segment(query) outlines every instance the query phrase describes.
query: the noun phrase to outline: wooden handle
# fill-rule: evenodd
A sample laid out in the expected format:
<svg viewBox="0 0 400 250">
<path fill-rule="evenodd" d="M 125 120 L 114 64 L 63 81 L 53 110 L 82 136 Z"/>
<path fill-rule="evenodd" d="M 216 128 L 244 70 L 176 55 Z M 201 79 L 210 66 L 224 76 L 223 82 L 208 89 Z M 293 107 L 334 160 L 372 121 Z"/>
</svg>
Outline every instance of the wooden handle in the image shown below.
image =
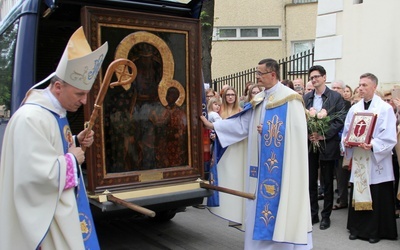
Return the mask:
<svg viewBox="0 0 400 250">
<path fill-rule="evenodd" d="M 240 191 L 239 191 L 218 186 L 211 185 L 203 182 L 202 182 L 200 184 L 201 189 L 202 188 L 210 189 L 226 193 L 233 195 L 240 196 L 240 197 L 250 199 L 255 200 L 255 195 L 253 194 Z"/>
<path fill-rule="evenodd" d="M 124 206 L 130 209 L 145 215 L 151 217 L 155 217 L 156 213 L 153 211 L 135 204 L 128 202 L 125 201 L 116 197 L 111 194 L 108 194 L 107 197 L 108 200 L 120 205 Z"/>
<path fill-rule="evenodd" d="M 109 87 L 113 88 L 115 86 L 130 84 L 133 82 L 136 77 L 137 73 L 137 69 L 134 63 L 129 60 L 124 58 L 120 58 L 113 61 L 108 67 L 96 99 L 94 105 L 94 109 L 88 122 L 85 122 L 84 127 L 90 131 L 93 127 L 95 123 L 102 106 L 105 96 Z M 118 81 L 110 83 L 114 73 L 118 73 Z M 86 147 L 81 146 L 82 150 L 85 151 Z M 130 68 L 131 74 L 129 71 Z"/>
</svg>

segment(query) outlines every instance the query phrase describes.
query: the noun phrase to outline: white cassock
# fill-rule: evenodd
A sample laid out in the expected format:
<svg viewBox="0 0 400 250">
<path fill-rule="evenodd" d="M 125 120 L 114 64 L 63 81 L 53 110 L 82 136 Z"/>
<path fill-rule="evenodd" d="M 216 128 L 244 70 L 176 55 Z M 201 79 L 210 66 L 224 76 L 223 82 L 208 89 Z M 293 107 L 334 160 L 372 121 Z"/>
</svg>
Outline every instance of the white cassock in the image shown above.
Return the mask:
<svg viewBox="0 0 400 250">
<path fill-rule="evenodd" d="M 257 200 L 244 199 L 233 195 L 219 193 L 220 206 L 210 208 L 211 212 L 225 219 L 244 225 L 245 229 L 245 249 L 312 249 L 312 231 L 308 184 L 308 160 L 307 129 L 305 111 L 301 96 L 286 86 L 279 83 L 272 88 L 255 96 L 252 103 L 255 107 L 234 118 L 215 122 L 214 127 L 222 147 L 228 147 L 218 164 L 218 186 L 258 194 L 258 178 L 249 177 L 249 166 L 259 166 L 261 136 L 257 130 L 257 126 L 268 111 L 265 107 L 272 108 L 288 103 L 287 110 L 285 133 L 285 137 L 280 199 L 272 241 L 258 240 L 253 240 L 253 232 Z"/>
<path fill-rule="evenodd" d="M 344 141 L 348 133 L 352 118 L 355 112 L 371 112 L 378 115 L 374 131 L 372 137 L 371 143 L 373 146 L 373 151 L 369 152 L 372 161 L 369 176 L 369 184 L 376 184 L 395 180 L 392 165 L 392 150 L 397 141 L 396 130 L 396 118 L 392 107 L 381 99 L 378 95 L 374 95 L 369 108 L 368 111 L 364 110 L 364 103 L 363 99 L 351 107 L 346 117 L 342 138 L 342 142 Z M 346 152 L 345 157 L 349 159 L 353 157 L 354 148 L 346 148 Z M 353 182 L 354 173 L 352 172 L 349 182 Z M 383 166 L 391 166 L 389 167 L 381 167 Z"/>
</svg>

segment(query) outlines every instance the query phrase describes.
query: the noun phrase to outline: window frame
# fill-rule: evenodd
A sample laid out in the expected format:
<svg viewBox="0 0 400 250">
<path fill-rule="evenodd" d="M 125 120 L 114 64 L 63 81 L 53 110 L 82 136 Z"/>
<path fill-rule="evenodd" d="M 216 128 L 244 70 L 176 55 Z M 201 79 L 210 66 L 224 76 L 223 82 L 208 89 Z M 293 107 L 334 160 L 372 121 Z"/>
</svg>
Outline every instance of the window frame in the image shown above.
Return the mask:
<svg viewBox="0 0 400 250">
<path fill-rule="evenodd" d="M 292 41 L 291 44 L 291 54 L 293 59 L 297 58 L 291 62 L 291 66 L 289 72 L 289 74 L 299 74 L 305 72 L 312 66 L 312 62 L 307 61 L 307 58 L 303 58 L 303 55 L 314 48 L 315 44 L 315 40 L 304 40 L 300 41 Z M 295 52 L 295 45 L 296 43 L 301 44 L 301 43 L 309 45 L 308 46 L 308 48 L 302 51 Z"/>
<path fill-rule="evenodd" d="M 227 40 L 281 40 L 282 38 L 282 34 L 281 27 L 279 26 L 261 26 L 257 27 L 251 26 L 248 27 L 242 26 L 238 27 L 214 27 L 213 34 L 213 39 L 214 41 Z M 264 29 L 274 29 L 278 31 L 278 36 L 272 37 L 266 37 L 262 36 L 262 33 Z M 243 37 L 241 31 L 244 30 L 250 30 L 253 29 L 257 29 L 257 37 Z M 234 37 L 221 37 L 220 35 L 220 31 L 223 30 L 236 30 L 236 36 Z"/>
<path fill-rule="evenodd" d="M 317 0 L 293 0 L 293 4 L 301 4 L 312 3 L 316 3 L 319 1 Z"/>
</svg>

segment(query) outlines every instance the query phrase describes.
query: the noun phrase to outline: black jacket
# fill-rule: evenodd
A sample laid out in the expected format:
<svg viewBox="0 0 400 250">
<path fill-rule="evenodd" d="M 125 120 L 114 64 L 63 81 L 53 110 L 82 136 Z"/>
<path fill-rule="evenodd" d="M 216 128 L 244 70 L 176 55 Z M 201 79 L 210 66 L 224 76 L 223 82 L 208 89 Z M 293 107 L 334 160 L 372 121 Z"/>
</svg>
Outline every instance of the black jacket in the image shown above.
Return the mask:
<svg viewBox="0 0 400 250">
<path fill-rule="evenodd" d="M 323 103 L 322 108 L 326 110 L 328 114 L 331 118 L 330 123 L 330 127 L 325 136 L 325 141 L 321 141 L 321 149 L 319 153 L 319 160 L 335 160 L 340 158 L 340 149 L 339 145 L 341 138 L 339 137 L 339 133 L 342 129 L 344 125 L 345 116 L 346 116 L 344 100 L 340 94 L 326 87 L 326 89 L 322 96 Z M 315 89 L 303 96 L 306 109 L 313 107 L 313 102 L 315 91 Z M 311 149 L 309 153 L 313 153 Z M 309 140 L 309 147 L 311 142 Z"/>
</svg>

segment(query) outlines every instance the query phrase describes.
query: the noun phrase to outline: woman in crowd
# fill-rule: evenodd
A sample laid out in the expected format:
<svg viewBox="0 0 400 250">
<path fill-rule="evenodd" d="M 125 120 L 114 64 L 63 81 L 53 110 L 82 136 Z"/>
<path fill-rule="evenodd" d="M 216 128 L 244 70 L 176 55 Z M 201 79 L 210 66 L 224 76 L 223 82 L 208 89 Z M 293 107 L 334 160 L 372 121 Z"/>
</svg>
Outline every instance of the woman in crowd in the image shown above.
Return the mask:
<svg viewBox="0 0 400 250">
<path fill-rule="evenodd" d="M 248 96 L 249 90 L 249 89 L 254 83 L 250 81 L 248 83 L 247 81 L 245 85 L 245 89 L 243 94 L 244 95 L 240 97 L 239 105 L 242 109 L 243 108 L 245 103 L 247 103 Z"/>
<path fill-rule="evenodd" d="M 210 88 L 209 88 L 205 90 L 206 100 L 207 104 L 209 100 L 213 97 L 218 96 L 218 94 L 214 89 Z"/>
<path fill-rule="evenodd" d="M 343 93 L 343 98 L 348 101 L 351 102 L 353 94 L 353 92 L 350 86 L 348 85 L 346 85 L 346 86 Z"/>
<path fill-rule="evenodd" d="M 254 84 L 250 86 L 248 94 L 247 103 L 251 101 L 255 95 L 256 95 L 262 91 L 262 88 L 258 85 Z"/>
<path fill-rule="evenodd" d="M 239 105 L 239 101 L 237 95 L 237 91 L 232 87 L 229 86 L 224 89 L 222 96 L 222 105 L 220 113 L 220 117 L 221 116 L 223 120 L 235 114 L 239 113 L 242 109 Z"/>
</svg>

